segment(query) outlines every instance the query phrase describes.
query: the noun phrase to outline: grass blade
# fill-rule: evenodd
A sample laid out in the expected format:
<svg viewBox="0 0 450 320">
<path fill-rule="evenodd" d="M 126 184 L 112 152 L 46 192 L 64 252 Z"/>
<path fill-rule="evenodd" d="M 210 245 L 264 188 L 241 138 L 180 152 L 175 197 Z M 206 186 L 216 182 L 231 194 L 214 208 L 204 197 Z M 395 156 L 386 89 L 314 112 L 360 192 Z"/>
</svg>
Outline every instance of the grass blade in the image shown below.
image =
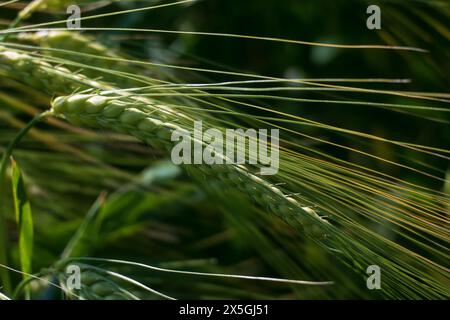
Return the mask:
<svg viewBox="0 0 450 320">
<path fill-rule="evenodd" d="M 5 204 L 6 172 L 8 161 L 14 148 L 34 125 L 48 116 L 48 112 L 45 112 L 36 116 L 24 127 L 21 130 L 10 143 L 3 154 L 0 163 L 0 264 L 7 266 L 8 264 L 8 256 L 7 249 L 9 249 L 6 225 L 6 204 Z M 0 278 L 7 293 L 11 292 L 11 285 L 8 270 L 2 269 L 0 272 Z"/>
<path fill-rule="evenodd" d="M 22 173 L 17 162 L 12 159 L 11 161 L 12 175 L 12 187 L 14 204 L 16 221 L 18 225 L 19 235 L 19 252 L 21 268 L 22 272 L 24 272 L 24 281 L 29 277 L 26 275 L 31 273 L 32 269 L 33 237 L 34 239 L 33 228 L 33 221 L 31 207 L 27 195 Z M 29 298 L 31 294 L 27 288 L 26 293 L 26 297 Z"/>
<path fill-rule="evenodd" d="M 8 244 L 8 238 L 6 226 L 5 201 L 6 175 L 6 162 L 1 161 L 0 166 L 0 264 L 4 265 L 8 265 L 8 256 L 7 252 Z M 11 284 L 9 276 L 8 270 L 0 267 L 0 282 L 2 286 L 7 293 L 11 291 Z"/>
</svg>

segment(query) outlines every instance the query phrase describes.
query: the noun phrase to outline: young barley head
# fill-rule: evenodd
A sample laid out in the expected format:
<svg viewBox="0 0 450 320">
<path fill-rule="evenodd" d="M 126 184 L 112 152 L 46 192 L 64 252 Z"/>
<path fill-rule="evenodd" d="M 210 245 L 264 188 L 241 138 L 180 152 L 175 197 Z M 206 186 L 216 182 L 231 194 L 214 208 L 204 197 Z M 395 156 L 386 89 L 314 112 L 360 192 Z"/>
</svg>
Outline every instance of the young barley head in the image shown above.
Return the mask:
<svg viewBox="0 0 450 320">
<path fill-rule="evenodd" d="M 120 97 L 103 96 L 98 95 L 76 95 L 59 97 L 54 100 L 52 106 L 52 111 L 55 116 L 63 118 L 76 125 L 113 130 L 127 133 L 151 145 L 161 146 L 169 152 L 175 143 L 171 141 L 171 133 L 175 130 L 189 130 L 189 126 L 183 126 L 184 122 L 180 121 L 180 117 L 187 119 L 190 117 L 173 111 L 169 106 L 161 110 L 160 105 L 131 97 L 124 99 Z M 304 207 L 294 199 L 286 196 L 282 191 L 265 180 L 249 172 L 244 165 L 220 165 L 214 166 L 200 165 L 189 168 L 196 171 L 200 176 L 204 173 L 218 177 L 232 184 L 238 189 L 250 195 L 252 199 L 273 212 L 285 220 L 296 226 L 302 225 L 302 231 L 317 240 L 324 241 L 329 224 L 318 216 L 312 209 Z"/>
</svg>

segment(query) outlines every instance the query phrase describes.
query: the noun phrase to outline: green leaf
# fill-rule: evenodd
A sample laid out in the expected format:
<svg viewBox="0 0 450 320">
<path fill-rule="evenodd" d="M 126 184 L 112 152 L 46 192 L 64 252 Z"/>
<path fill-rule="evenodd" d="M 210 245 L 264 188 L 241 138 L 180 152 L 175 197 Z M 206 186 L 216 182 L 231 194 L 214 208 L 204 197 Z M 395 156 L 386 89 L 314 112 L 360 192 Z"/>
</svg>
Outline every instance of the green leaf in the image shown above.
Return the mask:
<svg viewBox="0 0 450 320">
<path fill-rule="evenodd" d="M 11 161 L 12 173 L 12 186 L 16 220 L 19 232 L 19 250 L 21 269 L 24 274 L 24 280 L 28 278 L 28 274 L 32 272 L 33 235 L 33 223 L 31 207 L 26 192 L 25 185 L 20 168 L 16 162 L 12 159 Z"/>
<path fill-rule="evenodd" d="M 0 163 L 0 264 L 3 266 L 8 266 L 8 253 L 7 251 L 9 247 L 8 240 L 8 232 L 6 224 L 7 218 L 7 210 L 5 201 L 6 187 L 6 171 L 9 159 L 14 148 L 34 125 L 51 114 L 49 112 L 45 112 L 34 117 L 29 123 L 24 126 L 8 145 L 2 155 Z M 0 270 L 0 278 L 6 294 L 11 292 L 11 282 L 7 268 L 1 267 Z"/>
<path fill-rule="evenodd" d="M 7 179 L 6 176 L 6 169 L 8 162 L 3 158 L 0 164 L 0 264 L 4 266 L 8 266 L 8 255 L 7 250 L 9 247 L 8 242 L 8 238 L 6 224 L 6 206 L 5 202 L 6 198 L 5 192 Z M 11 291 L 11 282 L 9 276 L 8 270 L 4 267 L 0 267 L 0 283 L 3 288 L 7 293 Z"/>
</svg>

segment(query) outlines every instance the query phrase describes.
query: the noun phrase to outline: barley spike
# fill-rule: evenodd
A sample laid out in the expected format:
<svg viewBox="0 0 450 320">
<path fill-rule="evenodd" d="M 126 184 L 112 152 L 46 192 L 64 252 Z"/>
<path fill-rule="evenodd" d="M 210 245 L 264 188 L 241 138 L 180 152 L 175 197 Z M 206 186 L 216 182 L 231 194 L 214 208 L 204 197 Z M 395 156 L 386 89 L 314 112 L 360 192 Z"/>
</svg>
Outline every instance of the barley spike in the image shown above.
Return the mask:
<svg viewBox="0 0 450 320">
<path fill-rule="evenodd" d="M 57 97 L 52 104 L 52 115 L 63 118 L 75 125 L 107 129 L 127 133 L 155 147 L 161 147 L 167 151 L 171 150 L 173 143 L 171 139 L 171 133 L 175 130 L 187 130 L 187 127 L 183 127 L 179 124 L 173 123 L 180 118 L 189 119 L 189 117 L 174 111 L 169 107 L 154 103 L 147 100 L 130 97 L 126 98 L 97 95 L 74 94 L 76 95 Z M 269 209 L 288 222 L 297 221 L 297 223 L 290 224 L 295 226 L 299 223 L 303 226 L 302 231 L 314 238 L 323 240 L 327 237 L 324 231 L 330 223 L 320 218 L 312 209 L 303 206 L 296 200 L 285 195 L 280 189 L 261 178 L 249 172 L 244 165 L 199 165 L 189 167 L 190 170 L 198 170 L 232 183 L 240 190 L 251 196 L 257 203 Z"/>
</svg>

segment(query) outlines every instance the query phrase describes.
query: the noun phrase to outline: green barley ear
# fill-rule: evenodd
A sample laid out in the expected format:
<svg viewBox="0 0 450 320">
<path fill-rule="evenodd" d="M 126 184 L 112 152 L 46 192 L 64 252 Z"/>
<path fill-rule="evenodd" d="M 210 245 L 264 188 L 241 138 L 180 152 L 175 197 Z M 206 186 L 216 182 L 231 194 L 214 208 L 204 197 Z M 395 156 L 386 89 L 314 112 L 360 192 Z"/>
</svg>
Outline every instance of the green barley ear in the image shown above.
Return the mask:
<svg viewBox="0 0 450 320">
<path fill-rule="evenodd" d="M 37 57 L 12 49 L 8 49 L 4 47 L 0 46 L 0 72 L 6 76 L 28 85 L 34 88 L 50 94 L 60 93 L 69 94 L 77 90 L 96 88 L 107 89 L 111 87 L 96 81 L 92 80 L 81 74 L 75 73 L 64 67 L 53 65 Z"/>
<path fill-rule="evenodd" d="M 92 64 L 106 68 L 119 67 L 119 71 L 126 71 L 125 66 L 113 60 L 101 59 L 94 59 L 95 56 L 99 57 L 114 58 L 118 59 L 121 57 L 116 54 L 109 48 L 96 41 L 95 38 L 74 31 L 54 30 L 49 31 L 29 32 L 18 33 L 17 39 L 22 42 L 34 44 L 40 47 L 54 49 L 54 50 L 49 51 L 52 55 L 60 57 L 67 58 L 67 54 L 62 53 L 65 51 L 84 53 L 84 56 L 77 56 L 73 54 L 72 56 L 74 60 L 82 62 L 88 65 Z"/>
<path fill-rule="evenodd" d="M 171 150 L 175 143 L 171 139 L 171 133 L 175 130 L 189 130 L 190 126 L 172 123 L 179 120 L 180 113 L 172 112 L 169 106 L 164 110 L 160 110 L 153 104 L 144 102 L 145 100 L 130 98 L 127 106 L 126 102 L 118 108 L 118 112 L 111 113 L 111 108 L 117 108 L 117 101 L 100 95 L 75 95 L 57 98 L 52 104 L 53 115 L 66 119 L 73 124 L 106 129 L 127 133 L 151 145 L 161 146 L 166 150 Z M 311 209 L 303 206 L 295 200 L 286 196 L 282 191 L 263 179 L 249 172 L 245 166 L 237 165 L 223 165 L 215 166 L 201 165 L 198 169 L 190 167 L 190 170 L 195 170 L 200 176 L 202 172 L 216 176 L 234 185 L 239 189 L 248 194 L 260 205 L 271 210 L 285 220 L 290 222 L 294 226 L 298 227 L 302 226 L 301 230 L 315 239 L 322 241 L 326 239 L 326 230 L 329 226 L 328 222 L 322 219 Z M 186 114 L 183 118 L 189 118 Z"/>
<path fill-rule="evenodd" d="M 20 45 L 16 47 L 27 49 L 33 48 L 42 50 L 43 54 L 60 59 L 64 61 L 68 61 L 67 68 L 75 71 L 81 68 L 81 66 L 95 66 L 95 68 L 84 68 L 83 74 L 92 78 L 105 78 L 109 83 L 113 83 L 126 87 L 142 86 L 143 84 L 154 83 L 149 79 L 138 75 L 143 70 L 131 65 L 127 61 L 126 57 L 117 54 L 110 48 L 100 43 L 94 38 L 87 35 L 81 34 L 75 31 L 53 30 L 49 31 L 29 32 L 22 32 L 17 35 L 17 40 L 22 43 L 35 45 L 35 47 Z M 71 66 L 75 62 L 80 65 Z"/>
</svg>

